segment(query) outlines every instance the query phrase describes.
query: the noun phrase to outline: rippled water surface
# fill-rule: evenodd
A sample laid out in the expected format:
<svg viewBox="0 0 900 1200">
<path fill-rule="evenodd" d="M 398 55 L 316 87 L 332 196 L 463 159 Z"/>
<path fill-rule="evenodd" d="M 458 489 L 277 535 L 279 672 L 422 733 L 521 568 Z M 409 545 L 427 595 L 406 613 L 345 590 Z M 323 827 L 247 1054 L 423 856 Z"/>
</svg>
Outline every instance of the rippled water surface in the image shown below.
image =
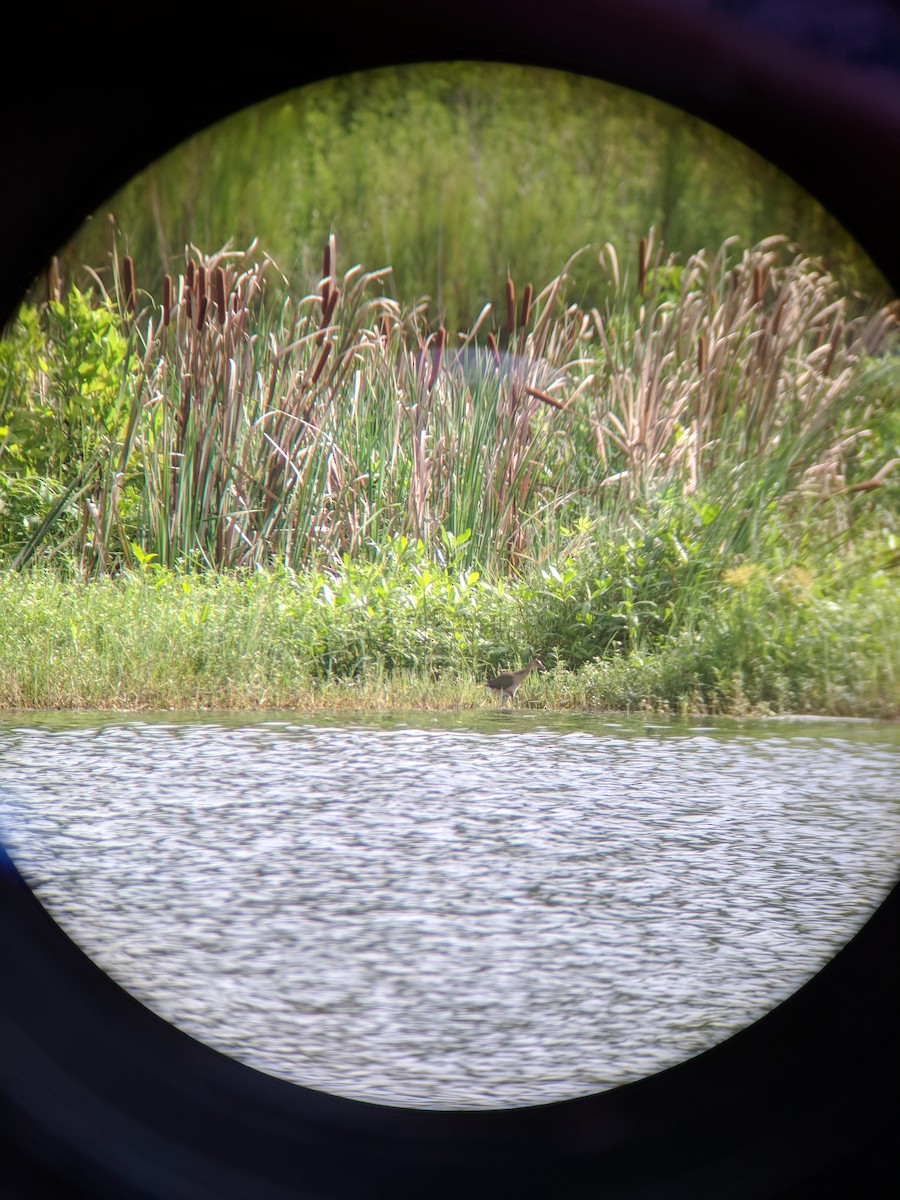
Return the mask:
<svg viewBox="0 0 900 1200">
<path fill-rule="evenodd" d="M 61 926 L 121 985 L 183 1030 L 263 1071 L 341 1094 L 384 1102 L 439 1107 L 502 1106 L 571 1097 L 632 1080 L 707 1048 L 756 1018 L 806 982 L 863 923 L 897 879 L 900 860 L 899 729 L 870 722 L 666 722 L 514 712 L 352 722 L 115 720 L 0 722 L 0 832 L 22 873 Z"/>
</svg>

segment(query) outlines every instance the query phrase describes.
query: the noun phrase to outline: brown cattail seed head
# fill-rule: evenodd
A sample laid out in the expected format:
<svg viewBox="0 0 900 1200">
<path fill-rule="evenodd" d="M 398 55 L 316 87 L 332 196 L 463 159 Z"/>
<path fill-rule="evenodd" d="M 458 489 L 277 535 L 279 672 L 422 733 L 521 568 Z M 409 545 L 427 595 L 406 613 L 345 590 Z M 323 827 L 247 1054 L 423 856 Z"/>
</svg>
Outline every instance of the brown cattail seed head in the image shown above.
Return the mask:
<svg viewBox="0 0 900 1200">
<path fill-rule="evenodd" d="M 312 384 L 316 384 L 322 373 L 332 348 L 332 341 L 329 339 L 325 341 L 318 361 L 315 367 L 311 380 Z"/>
<path fill-rule="evenodd" d="M 216 302 L 220 325 L 224 326 L 227 314 L 227 302 L 225 280 L 225 273 L 223 267 L 216 267 L 214 273 L 214 286 Z"/>
<path fill-rule="evenodd" d="M 754 266 L 753 277 L 753 286 L 752 301 L 754 305 L 759 304 L 764 293 L 765 279 L 764 273 L 761 265 Z"/>
<path fill-rule="evenodd" d="M 202 299 L 206 297 L 207 291 L 207 271 L 205 266 L 199 265 L 197 270 L 196 281 L 198 296 Z"/>
<path fill-rule="evenodd" d="M 194 288 L 196 269 L 195 264 L 193 260 L 189 260 L 187 268 L 187 273 L 186 282 L 187 288 L 192 292 Z"/>
<path fill-rule="evenodd" d="M 512 280 L 508 277 L 506 283 L 506 299 L 507 321 L 507 328 L 510 335 L 514 332 L 515 324 L 515 288 Z"/>
<path fill-rule="evenodd" d="M 526 386 L 525 390 L 528 395 L 543 402 L 552 407 L 562 411 L 567 411 L 567 405 L 563 402 L 541 390 L 530 386 Z"/>
<path fill-rule="evenodd" d="M 336 264 L 336 236 L 331 233 L 323 251 L 323 269 L 322 304 L 323 314 L 327 311 L 330 301 L 331 294 Z M 325 324 L 331 318 L 326 318 Z"/>
<path fill-rule="evenodd" d="M 433 355 L 432 369 L 428 385 L 429 391 L 433 387 L 440 370 L 446 339 L 446 329 L 442 325 L 437 332 L 435 340 L 435 349 Z"/>
<path fill-rule="evenodd" d="M 123 260 L 123 280 L 124 302 L 126 310 L 133 313 L 136 306 L 135 285 L 135 275 L 133 259 L 129 256 L 125 256 Z"/>
<path fill-rule="evenodd" d="M 773 335 L 777 335 L 780 329 L 782 321 L 787 304 L 787 300 L 782 300 L 778 307 L 772 322 L 772 329 Z"/>
<path fill-rule="evenodd" d="M 697 364 L 698 372 L 702 374 L 704 372 L 707 360 L 707 344 L 705 335 L 700 335 L 697 344 Z"/>
<path fill-rule="evenodd" d="M 331 322 L 333 316 L 341 294 L 340 288 L 335 286 L 331 290 L 328 305 L 325 314 L 325 323 L 327 324 Z"/>
<path fill-rule="evenodd" d="M 197 330 L 201 329 L 205 322 L 209 305 L 209 298 L 206 294 L 202 294 L 199 299 L 197 318 Z"/>
<path fill-rule="evenodd" d="M 330 290 L 330 292 L 327 305 L 323 312 L 320 330 L 316 340 L 318 345 L 322 345 L 324 338 L 324 329 L 330 324 L 341 293 L 339 288 L 335 287 Z"/>
</svg>

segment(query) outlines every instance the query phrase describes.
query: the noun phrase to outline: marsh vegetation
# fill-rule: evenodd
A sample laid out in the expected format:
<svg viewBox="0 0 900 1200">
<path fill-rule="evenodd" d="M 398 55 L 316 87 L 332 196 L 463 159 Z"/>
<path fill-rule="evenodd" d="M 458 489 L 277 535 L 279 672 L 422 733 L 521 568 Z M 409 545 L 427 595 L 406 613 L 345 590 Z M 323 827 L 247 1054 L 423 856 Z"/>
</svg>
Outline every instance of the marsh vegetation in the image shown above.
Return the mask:
<svg viewBox="0 0 900 1200">
<path fill-rule="evenodd" d="M 632 239 L 576 244 L 546 277 L 508 271 L 498 296 L 494 268 L 476 305 L 477 270 L 451 275 L 440 235 L 438 302 L 398 287 L 391 265 L 347 260 L 333 232 L 315 266 L 287 271 L 257 243 L 205 252 L 191 244 L 178 263 L 126 254 L 118 226 L 107 268 L 80 273 L 53 264 L 45 297 L 30 296 L 0 343 L 0 705 L 32 707 L 454 706 L 486 702 L 475 681 L 538 656 L 551 669 L 529 683 L 527 702 L 552 706 L 892 715 L 900 713 L 900 647 L 898 350 L 896 306 L 854 287 L 867 273 L 842 250 L 831 267 L 780 234 L 748 242 L 732 238 L 687 252 L 688 230 L 673 250 L 656 228 Z M 675 165 L 685 191 L 691 175 L 673 160 L 659 210 L 676 232 Z"/>
</svg>

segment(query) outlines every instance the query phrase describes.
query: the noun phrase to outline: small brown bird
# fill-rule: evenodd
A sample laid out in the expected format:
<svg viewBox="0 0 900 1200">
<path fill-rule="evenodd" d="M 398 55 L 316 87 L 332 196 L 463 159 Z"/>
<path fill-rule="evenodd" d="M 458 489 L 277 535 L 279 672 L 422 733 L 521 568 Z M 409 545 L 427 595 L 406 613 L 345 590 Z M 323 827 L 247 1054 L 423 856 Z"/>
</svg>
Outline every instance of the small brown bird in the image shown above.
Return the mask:
<svg viewBox="0 0 900 1200">
<path fill-rule="evenodd" d="M 485 686 L 500 693 L 502 708 L 512 698 L 519 687 L 532 671 L 536 669 L 543 669 L 543 665 L 538 659 L 534 659 L 518 671 L 501 674 L 487 681 Z"/>
</svg>

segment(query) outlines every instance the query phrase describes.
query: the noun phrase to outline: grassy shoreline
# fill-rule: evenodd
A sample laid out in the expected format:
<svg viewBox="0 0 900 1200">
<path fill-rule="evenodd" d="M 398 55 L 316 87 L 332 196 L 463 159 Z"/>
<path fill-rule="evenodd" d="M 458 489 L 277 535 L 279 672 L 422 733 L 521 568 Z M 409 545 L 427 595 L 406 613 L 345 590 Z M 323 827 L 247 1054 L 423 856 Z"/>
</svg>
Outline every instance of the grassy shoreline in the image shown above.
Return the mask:
<svg viewBox="0 0 900 1200">
<path fill-rule="evenodd" d="M 900 718 L 900 580 L 884 574 L 837 606 L 825 596 L 725 587 L 694 628 L 572 662 L 561 643 L 539 638 L 545 614 L 534 612 L 534 584 L 477 580 L 461 591 L 459 579 L 433 568 L 427 583 L 384 579 L 383 595 L 360 593 L 358 580 L 257 572 L 242 579 L 158 571 L 87 583 L 63 579 L 48 570 L 0 574 L 0 711 L 51 710 L 292 711 L 362 713 L 490 708 L 497 703 L 482 685 L 495 668 L 520 665 L 534 649 L 549 669 L 528 679 L 516 707 L 552 711 L 639 711 L 685 715 L 807 715 Z M 457 587 L 456 603 L 441 594 L 439 584 Z M 432 612 L 423 620 L 423 587 Z"/>
</svg>

